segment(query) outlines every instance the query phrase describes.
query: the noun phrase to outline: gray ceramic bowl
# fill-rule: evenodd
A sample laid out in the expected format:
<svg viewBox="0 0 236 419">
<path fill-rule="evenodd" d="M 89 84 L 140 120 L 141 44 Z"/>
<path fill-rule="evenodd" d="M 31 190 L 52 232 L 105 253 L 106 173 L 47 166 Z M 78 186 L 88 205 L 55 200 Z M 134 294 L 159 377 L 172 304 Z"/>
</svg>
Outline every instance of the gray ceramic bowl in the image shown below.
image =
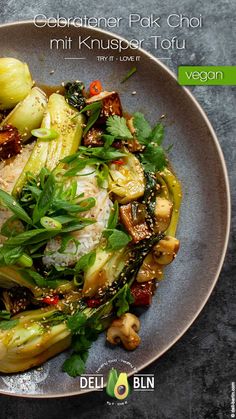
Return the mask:
<svg viewBox="0 0 236 419">
<path fill-rule="evenodd" d="M 222 153 L 214 132 L 204 112 L 190 93 L 178 84 L 173 74 L 161 63 L 145 51 L 129 50 L 123 54 L 113 53 L 114 61 L 98 62 L 97 55 L 107 55 L 98 51 L 85 49 L 80 53 L 75 46 L 72 50 L 49 51 L 49 38 L 56 38 L 90 36 L 104 41 L 116 37 L 106 32 L 86 28 L 48 29 L 38 29 L 30 22 L 0 26 L 0 56 L 12 56 L 26 61 L 29 65 L 36 81 L 45 84 L 59 84 L 63 81 L 78 79 L 83 80 L 87 85 L 91 80 L 100 79 L 107 90 L 112 89 L 119 91 L 124 108 L 130 112 L 141 111 L 154 123 L 162 114 L 167 115 L 166 144 L 174 144 L 170 157 L 177 174 L 182 181 L 184 197 L 178 234 L 181 244 L 181 249 L 175 262 L 166 270 L 165 279 L 158 288 L 153 304 L 141 317 L 141 333 L 142 343 L 136 351 L 130 353 L 118 348 L 113 350 L 105 346 L 105 340 L 103 334 L 92 347 L 87 364 L 87 373 L 94 373 L 105 360 L 117 358 L 128 361 L 140 370 L 156 359 L 176 342 L 190 326 L 205 304 L 217 280 L 224 258 L 228 239 L 230 214 L 230 196 L 226 169 Z M 72 379 L 61 371 L 61 366 L 66 354 L 61 354 L 45 364 L 42 369 L 0 378 L 0 391 L 5 394 L 35 397 L 50 397 L 80 394 L 85 391 L 80 389 L 78 379 Z M 136 63 L 138 72 L 124 84 L 120 84 L 120 80 L 133 65 L 119 59 L 124 55 L 140 56 L 140 61 Z M 82 57 L 86 58 L 82 60 L 72 60 L 63 58 Z M 55 72 L 50 75 L 51 69 Z M 137 94 L 131 95 L 134 90 Z"/>
</svg>

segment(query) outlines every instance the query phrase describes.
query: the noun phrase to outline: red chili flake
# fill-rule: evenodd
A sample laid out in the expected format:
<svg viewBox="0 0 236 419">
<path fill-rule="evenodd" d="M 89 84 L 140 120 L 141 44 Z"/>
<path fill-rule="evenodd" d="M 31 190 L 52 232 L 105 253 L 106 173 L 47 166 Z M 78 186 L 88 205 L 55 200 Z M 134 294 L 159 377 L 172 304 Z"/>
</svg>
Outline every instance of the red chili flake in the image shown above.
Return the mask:
<svg viewBox="0 0 236 419">
<path fill-rule="evenodd" d="M 87 299 L 87 306 L 90 308 L 94 308 L 98 307 L 101 303 L 101 300 L 98 298 L 89 298 L 91 299 Z"/>
<path fill-rule="evenodd" d="M 112 161 L 113 164 L 119 165 L 123 165 L 126 163 L 121 159 L 117 160 Z"/>
<path fill-rule="evenodd" d="M 42 299 L 43 302 L 49 305 L 57 305 L 59 301 L 59 296 L 57 295 L 53 296 L 47 296 Z"/>
</svg>

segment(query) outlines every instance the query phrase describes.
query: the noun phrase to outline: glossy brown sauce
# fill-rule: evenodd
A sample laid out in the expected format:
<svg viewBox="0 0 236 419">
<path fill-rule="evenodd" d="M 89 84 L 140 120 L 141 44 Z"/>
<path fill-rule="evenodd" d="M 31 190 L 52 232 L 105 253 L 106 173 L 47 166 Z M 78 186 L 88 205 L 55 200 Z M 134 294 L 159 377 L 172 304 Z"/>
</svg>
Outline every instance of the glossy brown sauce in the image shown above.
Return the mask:
<svg viewBox="0 0 236 419">
<path fill-rule="evenodd" d="M 56 93 L 63 95 L 65 94 L 65 90 L 64 86 L 61 85 L 53 86 L 42 84 L 37 84 L 37 88 L 38 86 L 47 96 L 48 98 L 51 94 Z"/>
</svg>

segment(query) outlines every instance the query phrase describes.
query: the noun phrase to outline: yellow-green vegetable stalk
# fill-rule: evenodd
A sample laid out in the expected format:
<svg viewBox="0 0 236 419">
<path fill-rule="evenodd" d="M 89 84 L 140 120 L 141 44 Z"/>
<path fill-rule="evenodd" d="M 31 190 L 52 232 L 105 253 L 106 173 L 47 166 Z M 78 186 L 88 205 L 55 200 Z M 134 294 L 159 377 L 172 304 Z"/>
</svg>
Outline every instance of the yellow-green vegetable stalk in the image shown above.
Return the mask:
<svg viewBox="0 0 236 419">
<path fill-rule="evenodd" d="M 47 104 L 47 98 L 45 94 L 40 88 L 33 87 L 30 92 L 25 99 L 16 105 L 16 106 L 4 120 L 2 121 L 1 126 L 9 124 L 17 128 L 21 136 L 23 142 L 25 142 L 32 136 L 31 131 L 36 128 L 40 128 Z"/>
<path fill-rule="evenodd" d="M 53 308 L 46 308 L 29 311 L 15 316 L 9 321 L 0 322 L 0 372 L 9 373 L 23 371 L 41 364 L 53 356 L 63 351 L 71 345 L 71 334 L 61 313 L 57 310 Z"/>
<path fill-rule="evenodd" d="M 83 130 L 84 116 L 68 105 L 63 96 L 59 94 L 54 93 L 49 98 L 47 110 L 42 122 L 41 127 L 49 130 L 53 130 L 58 133 L 57 137 L 53 139 L 38 138 L 33 150 L 18 180 L 15 185 L 12 193 L 15 197 L 20 193 L 27 179 L 27 172 L 29 172 L 36 176 L 37 176 L 42 168 L 46 167 L 50 170 L 54 169 L 61 159 L 76 152 L 81 142 Z M 77 114 L 78 118 L 74 118 Z"/>
<path fill-rule="evenodd" d="M 0 110 L 12 109 L 15 105 L 21 101 L 28 95 L 33 84 L 33 81 L 27 64 L 18 60 L 14 58 L 0 58 Z"/>
<path fill-rule="evenodd" d="M 81 142 L 83 130 L 84 116 L 80 114 L 66 102 L 64 96 L 55 93 L 50 96 L 47 109 L 50 126 L 49 128 L 54 129 L 59 135 L 59 137 L 53 140 L 48 143 L 48 150 L 46 166 L 49 170 L 53 170 L 61 159 L 76 152 Z M 74 119 L 77 114 L 78 117 Z"/>
<path fill-rule="evenodd" d="M 138 159 L 133 154 L 126 151 L 122 159 L 124 164 L 120 166 L 113 164 L 110 165 L 109 170 L 109 182 L 108 189 L 114 194 L 116 198 L 119 203 L 124 204 L 137 199 L 144 195 L 145 184 L 144 173 L 141 165 Z"/>
<path fill-rule="evenodd" d="M 181 185 L 176 176 L 167 168 L 166 168 L 161 172 L 161 176 L 166 184 L 168 188 L 169 193 L 170 193 L 173 204 L 173 209 L 170 223 L 167 230 L 166 231 L 166 235 L 175 237 L 177 227 L 179 218 L 179 212 L 181 204 L 182 198 L 182 192 Z"/>
</svg>

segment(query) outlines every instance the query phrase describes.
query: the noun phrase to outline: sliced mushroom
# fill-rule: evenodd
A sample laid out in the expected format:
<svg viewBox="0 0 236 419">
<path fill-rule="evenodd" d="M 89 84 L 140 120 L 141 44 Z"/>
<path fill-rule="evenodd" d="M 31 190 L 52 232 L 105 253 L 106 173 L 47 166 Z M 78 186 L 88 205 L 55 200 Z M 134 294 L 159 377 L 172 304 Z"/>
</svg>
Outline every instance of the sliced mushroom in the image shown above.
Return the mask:
<svg viewBox="0 0 236 419">
<path fill-rule="evenodd" d="M 161 280 L 163 275 L 163 267 L 157 263 L 153 254 L 149 253 L 145 258 L 140 268 L 136 277 L 137 282 L 141 283 L 150 281 L 154 279 L 157 280 Z"/>
<path fill-rule="evenodd" d="M 133 350 L 140 344 L 141 340 L 137 332 L 140 330 L 140 322 L 138 318 L 134 315 L 130 313 L 126 313 L 119 318 L 114 320 L 110 326 L 107 331 L 107 338 L 108 342 L 114 345 L 119 344 L 121 341 L 126 350 Z"/>
<path fill-rule="evenodd" d="M 169 264 L 173 261 L 176 256 L 179 249 L 179 239 L 178 241 L 175 237 L 169 236 L 167 236 L 161 240 L 160 241 L 154 248 L 154 257 L 157 263 L 161 265 L 165 265 Z"/>
<path fill-rule="evenodd" d="M 156 200 L 155 208 L 154 212 L 156 221 L 155 226 L 155 230 L 159 232 L 159 233 L 163 232 L 168 228 L 170 221 L 172 212 L 173 204 L 168 199 L 160 197 L 157 197 Z"/>
</svg>

